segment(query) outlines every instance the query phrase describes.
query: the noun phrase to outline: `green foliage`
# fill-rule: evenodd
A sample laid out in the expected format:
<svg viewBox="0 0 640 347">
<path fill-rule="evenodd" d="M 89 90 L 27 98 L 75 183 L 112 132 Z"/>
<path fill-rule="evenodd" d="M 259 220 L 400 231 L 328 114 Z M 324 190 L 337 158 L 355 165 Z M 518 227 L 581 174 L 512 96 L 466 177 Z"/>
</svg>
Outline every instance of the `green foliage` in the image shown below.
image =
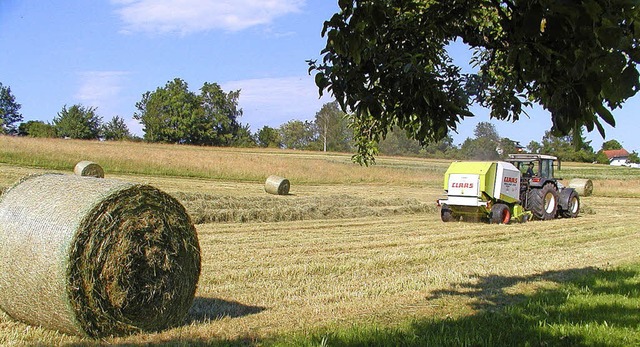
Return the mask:
<svg viewBox="0 0 640 347">
<path fill-rule="evenodd" d="M 603 142 L 601 150 L 616 150 L 623 149 L 623 147 L 617 140 L 613 139 L 608 141 Z"/>
<path fill-rule="evenodd" d="M 89 107 L 85 107 L 79 104 L 76 104 L 67 109 L 66 104 L 53 120 L 53 125 L 56 131 L 58 137 L 77 139 L 96 139 L 100 136 L 101 118 L 96 113 L 96 108 Z"/>
<path fill-rule="evenodd" d="M 540 153 L 552 155 L 557 157 L 563 161 L 588 162 L 592 162 L 596 160 L 596 156 L 590 144 L 590 140 L 586 142 L 580 131 L 580 140 L 577 141 L 582 145 L 577 150 L 574 146 L 575 142 L 573 132 L 564 136 L 555 136 L 552 131 L 547 131 L 543 137 Z"/>
<path fill-rule="evenodd" d="M 527 146 L 526 148 L 529 153 L 540 153 L 542 146 L 539 142 L 535 141 L 532 140 Z"/>
<path fill-rule="evenodd" d="M 52 138 L 56 137 L 56 131 L 54 126 L 50 124 L 46 123 L 42 121 L 35 121 L 31 120 L 20 124 L 18 128 L 18 135 L 23 136 L 35 137 L 42 138 Z"/>
<path fill-rule="evenodd" d="M 108 122 L 104 124 L 101 129 L 102 137 L 106 140 L 123 140 L 130 139 L 132 136 L 123 118 L 115 116 Z"/>
<path fill-rule="evenodd" d="M 230 146 L 234 147 L 245 148 L 249 148 L 257 146 L 256 140 L 251 133 L 249 124 L 243 125 L 238 123 L 238 127 L 234 134 L 230 143 Z"/>
<path fill-rule="evenodd" d="M 15 101 L 15 96 L 12 94 L 9 86 L 4 86 L 0 82 L 0 134 L 9 133 L 14 133 L 17 131 L 16 127 L 16 123 L 21 122 L 23 118 L 19 111 L 22 106 Z"/>
<path fill-rule="evenodd" d="M 595 161 L 600 164 L 608 164 L 610 163 L 609 159 L 606 155 L 603 150 L 601 150 L 597 152 L 595 157 Z"/>
<path fill-rule="evenodd" d="M 343 110 L 352 110 L 351 121 L 356 133 L 357 160 L 364 164 L 373 159 L 376 144 L 384 137 L 390 128 L 397 125 L 422 143 L 441 139 L 465 117 L 472 115 L 468 108 L 472 102 L 490 108 L 492 118 L 518 121 L 524 107 L 536 102 L 551 112 L 554 133 L 565 135 L 584 126 L 589 131 L 596 129 L 604 135 L 602 121 L 614 127 L 615 121 L 611 111 L 619 107 L 640 89 L 639 75 L 636 66 L 640 59 L 640 10 L 633 1 L 586 0 L 581 2 L 542 0 L 520 2 L 508 1 L 461 0 L 433 1 L 411 0 L 340 0 L 340 11 L 325 22 L 322 34 L 327 39 L 320 63 L 316 60 L 309 61 L 310 73 L 316 71 L 315 81 L 322 95 L 325 90 L 333 94 Z M 479 69 L 476 75 L 462 75 L 445 51 L 445 46 L 458 38 L 475 50 L 472 62 Z"/>
<path fill-rule="evenodd" d="M 379 150 L 380 154 L 392 156 L 418 156 L 422 148 L 419 142 L 407 136 L 406 132 L 398 128 L 393 127 L 379 144 Z"/>
<path fill-rule="evenodd" d="M 637 152 L 636 151 L 632 151 L 629 156 L 628 158 L 628 162 L 633 163 L 640 163 L 640 158 Z"/>
<path fill-rule="evenodd" d="M 264 125 L 263 128 L 258 131 L 257 136 L 258 143 L 259 147 L 280 148 L 283 146 L 280 134 L 277 129 Z"/>
<path fill-rule="evenodd" d="M 138 110 L 133 117 L 144 125 L 144 140 L 152 142 L 176 143 L 220 146 L 230 146 L 234 141 L 234 135 L 237 139 L 242 128 L 236 119 L 242 115 L 242 110 L 238 108 L 239 91 L 225 93 L 218 84 L 205 82 L 199 95 L 189 91 L 187 83 L 181 79 L 176 78 L 172 81 L 167 82 L 164 88 L 158 88 L 153 92 L 147 92 L 142 95 L 142 100 L 135 104 Z"/>
<path fill-rule="evenodd" d="M 338 103 L 334 101 L 334 102 L 324 104 L 320 110 L 316 113 L 315 120 L 315 124 L 318 131 L 319 140 L 323 142 L 323 151 L 346 152 L 350 152 L 352 149 L 352 144 L 353 132 L 349 127 L 347 116 L 345 113 L 340 110 Z"/>
<path fill-rule="evenodd" d="M 320 149 L 317 137 L 317 132 L 314 123 L 308 121 L 292 120 L 280 126 L 279 131 L 283 146 L 288 149 L 297 149 L 316 150 Z"/>
</svg>

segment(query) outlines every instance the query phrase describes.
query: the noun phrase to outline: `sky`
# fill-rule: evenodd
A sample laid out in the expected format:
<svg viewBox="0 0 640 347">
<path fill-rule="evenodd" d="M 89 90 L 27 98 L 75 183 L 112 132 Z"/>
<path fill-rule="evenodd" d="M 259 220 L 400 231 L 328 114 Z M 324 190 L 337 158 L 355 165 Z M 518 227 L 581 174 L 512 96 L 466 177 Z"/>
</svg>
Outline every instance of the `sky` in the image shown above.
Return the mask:
<svg viewBox="0 0 640 347">
<path fill-rule="evenodd" d="M 175 78 L 182 78 L 194 93 L 206 82 L 219 84 L 225 92 L 240 90 L 239 105 L 244 112 L 239 122 L 249 125 L 254 133 L 266 125 L 275 128 L 291 120 L 313 120 L 323 104 L 333 101 L 329 94 L 320 98 L 312 77 L 308 73 L 307 59 L 318 59 L 327 41 L 321 35 L 323 25 L 338 9 L 336 0 L 27 0 L 0 0 L 0 44 L 4 51 L 0 55 L 0 83 L 11 88 L 25 121 L 32 120 L 51 121 L 63 107 L 78 104 L 95 108 L 105 122 L 116 116 L 124 118 L 133 133 L 143 135 L 142 126 L 131 118 L 136 111 L 135 105 L 145 92 L 156 90 Z M 488 121 L 495 125 L 498 134 L 526 145 L 532 140 L 540 142 L 544 133 L 551 128 L 550 114 L 538 106 L 515 123 L 488 119 L 488 110 L 473 107 L 476 117 L 464 119 L 453 136 L 455 144 L 460 144 L 468 137 L 472 137 L 477 122 Z M 634 112 L 640 108 L 640 95 L 613 112 L 617 122 L 615 129 L 605 124 L 606 136 L 603 140 L 597 131 L 585 134 L 595 150 L 600 149 L 603 141 L 614 139 L 621 143 L 627 150 L 640 152 L 640 138 Z M 452 45 L 450 54 L 459 65 L 466 65 L 471 54 L 461 45 Z"/>
</svg>

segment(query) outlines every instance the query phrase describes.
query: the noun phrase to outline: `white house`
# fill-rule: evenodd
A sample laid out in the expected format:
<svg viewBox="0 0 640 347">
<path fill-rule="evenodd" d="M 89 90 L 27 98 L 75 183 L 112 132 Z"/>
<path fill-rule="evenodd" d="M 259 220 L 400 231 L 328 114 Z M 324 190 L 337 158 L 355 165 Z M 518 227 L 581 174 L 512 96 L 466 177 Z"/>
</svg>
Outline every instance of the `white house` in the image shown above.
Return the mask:
<svg viewBox="0 0 640 347">
<path fill-rule="evenodd" d="M 607 150 L 603 151 L 604 153 L 607 157 L 609 159 L 610 165 L 617 166 L 628 166 L 627 159 L 628 161 L 629 153 L 624 149 L 620 149 L 618 150 Z"/>
</svg>

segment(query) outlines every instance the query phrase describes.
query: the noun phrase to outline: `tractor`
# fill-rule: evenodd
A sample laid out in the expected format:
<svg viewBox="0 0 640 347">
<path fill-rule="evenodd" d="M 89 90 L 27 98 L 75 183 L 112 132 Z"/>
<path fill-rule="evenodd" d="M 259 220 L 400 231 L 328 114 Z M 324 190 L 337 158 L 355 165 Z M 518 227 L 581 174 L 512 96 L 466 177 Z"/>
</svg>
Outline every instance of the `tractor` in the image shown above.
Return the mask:
<svg viewBox="0 0 640 347">
<path fill-rule="evenodd" d="M 554 167 L 560 167 L 560 163 L 555 156 L 535 154 L 511 154 L 506 161 L 484 162 L 452 162 L 445 174 L 444 189 L 447 193 L 447 198 L 438 200 L 442 220 L 446 222 L 458 220 L 480 219 L 494 223 L 507 224 L 512 220 L 524 222 L 530 219 L 547 220 L 561 217 L 574 219 L 579 214 L 580 199 L 575 189 L 563 186 L 558 178 L 554 178 Z"/>
</svg>

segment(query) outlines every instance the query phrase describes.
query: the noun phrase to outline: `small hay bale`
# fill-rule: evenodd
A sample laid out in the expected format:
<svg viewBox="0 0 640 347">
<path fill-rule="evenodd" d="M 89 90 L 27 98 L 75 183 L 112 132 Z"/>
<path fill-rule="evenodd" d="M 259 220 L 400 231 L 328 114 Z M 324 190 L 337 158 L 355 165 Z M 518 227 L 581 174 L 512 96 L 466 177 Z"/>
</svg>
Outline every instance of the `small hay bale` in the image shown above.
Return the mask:
<svg viewBox="0 0 640 347">
<path fill-rule="evenodd" d="M 270 194 L 279 195 L 288 195 L 290 188 L 290 183 L 288 179 L 273 175 L 268 177 L 265 183 L 265 191 Z"/>
<path fill-rule="evenodd" d="M 80 161 L 75 165 L 74 170 L 74 174 L 79 176 L 83 176 L 100 178 L 104 178 L 104 172 L 103 168 L 99 165 L 93 162 L 89 161 Z"/>
<path fill-rule="evenodd" d="M 16 320 L 71 334 L 96 338 L 123 335 L 143 331 L 157 331 L 182 323 L 193 301 L 201 268 L 200 249 L 195 229 L 183 206 L 174 198 L 153 187 L 109 179 L 91 180 L 73 175 L 48 174 L 28 177 L 6 191 L 0 198 L 0 309 Z"/>
<path fill-rule="evenodd" d="M 576 191 L 580 196 L 588 196 L 592 195 L 593 191 L 593 184 L 591 180 L 587 179 L 576 178 L 571 180 L 570 179 L 569 186 L 570 188 L 574 188 Z"/>
</svg>

